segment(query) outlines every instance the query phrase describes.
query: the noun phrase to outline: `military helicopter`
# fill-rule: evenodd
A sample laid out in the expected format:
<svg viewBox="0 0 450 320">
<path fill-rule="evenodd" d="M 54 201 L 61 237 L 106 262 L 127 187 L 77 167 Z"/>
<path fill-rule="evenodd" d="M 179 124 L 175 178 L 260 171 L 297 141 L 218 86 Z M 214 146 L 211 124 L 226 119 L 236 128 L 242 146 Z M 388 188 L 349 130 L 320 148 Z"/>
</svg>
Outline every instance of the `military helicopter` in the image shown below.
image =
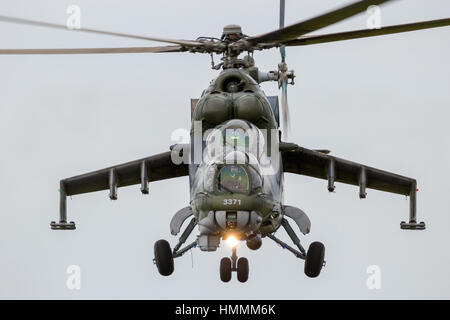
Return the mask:
<svg viewBox="0 0 450 320">
<path fill-rule="evenodd" d="M 69 178 L 60 180 L 60 211 L 59 222 L 51 221 L 52 230 L 75 230 L 75 223 L 67 219 L 66 197 L 108 189 L 110 199 L 117 200 L 117 188 L 138 184 L 143 194 L 149 194 L 149 182 L 189 175 L 190 187 L 190 204 L 173 215 L 170 225 L 171 235 L 177 235 L 186 220 L 190 221 L 172 250 L 167 240 L 158 240 L 154 246 L 154 261 L 161 275 L 168 276 L 174 272 L 174 259 L 196 247 L 203 251 L 215 251 L 224 240 L 244 241 L 251 250 L 259 250 L 263 238 L 269 238 L 305 262 L 304 270 L 307 277 L 317 277 L 325 263 L 324 259 L 325 249 L 321 242 L 313 242 L 306 251 L 288 220 L 293 220 L 303 235 L 309 234 L 311 224 L 307 215 L 300 209 L 283 204 L 283 177 L 286 172 L 327 180 L 328 191 L 334 192 L 336 182 L 359 186 L 359 198 L 365 198 L 367 188 L 410 196 L 409 222 L 400 222 L 401 229 L 425 230 L 425 222 L 417 223 L 416 210 L 417 180 L 332 156 L 328 150 L 312 150 L 284 141 L 289 127 L 287 86 L 294 83 L 295 72 L 287 69 L 285 47 L 309 45 L 390 34 L 450 25 L 450 18 L 370 29 L 318 35 L 307 34 L 366 11 L 370 5 L 379 5 L 396 0 L 362 0 L 289 26 L 284 26 L 285 0 L 280 0 L 280 28 L 258 36 L 246 36 L 239 25 L 226 25 L 220 38 L 202 37 L 192 40 L 165 39 L 90 29 L 80 29 L 75 31 L 170 43 L 172 45 L 153 47 L 51 49 L 0 49 L 0 54 L 89 54 L 186 52 L 211 54 L 212 68 L 221 72 L 204 91 L 200 99 L 191 99 L 192 130 L 190 143 L 170 146 L 170 151 Z M 247 258 L 237 258 L 237 246 L 233 244 L 231 258 L 225 257 L 220 261 L 220 279 L 225 282 L 230 281 L 235 271 L 239 282 L 248 281 L 249 265 Z M 276 71 L 262 72 L 255 65 L 253 51 L 280 48 L 281 60 Z M 282 129 L 280 127 L 280 114 L 278 97 L 265 95 L 260 86 L 264 81 L 277 81 L 281 92 Z M 61 29 L 67 27 L 44 22 L 1 16 L 0 21 Z M 296 248 L 278 239 L 274 234 L 281 226 L 285 229 Z M 200 235 L 190 244 L 184 244 L 197 225 Z M 222 55 L 220 64 L 214 62 L 214 54 Z"/>
</svg>

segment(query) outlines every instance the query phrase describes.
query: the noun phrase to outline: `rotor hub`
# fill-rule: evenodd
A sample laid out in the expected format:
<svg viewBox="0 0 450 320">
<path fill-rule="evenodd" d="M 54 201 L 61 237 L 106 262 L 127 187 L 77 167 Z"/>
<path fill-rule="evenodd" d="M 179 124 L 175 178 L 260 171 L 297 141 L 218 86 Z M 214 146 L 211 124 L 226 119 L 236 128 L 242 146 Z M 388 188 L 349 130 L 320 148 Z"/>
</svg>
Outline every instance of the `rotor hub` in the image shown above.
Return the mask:
<svg viewBox="0 0 450 320">
<path fill-rule="evenodd" d="M 236 41 L 244 37 L 243 36 L 243 35 L 241 26 L 236 24 L 229 24 L 231 25 L 226 25 L 223 29 L 223 33 L 221 39 L 223 40 L 227 40 Z"/>
</svg>

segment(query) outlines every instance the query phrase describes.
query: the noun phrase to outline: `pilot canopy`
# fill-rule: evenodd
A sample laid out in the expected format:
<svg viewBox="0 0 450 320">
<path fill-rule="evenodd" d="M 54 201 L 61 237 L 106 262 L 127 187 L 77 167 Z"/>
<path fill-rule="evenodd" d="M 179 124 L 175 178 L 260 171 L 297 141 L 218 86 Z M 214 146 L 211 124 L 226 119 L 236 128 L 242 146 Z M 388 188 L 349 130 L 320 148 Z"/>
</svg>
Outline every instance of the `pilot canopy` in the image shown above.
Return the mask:
<svg viewBox="0 0 450 320">
<path fill-rule="evenodd" d="M 191 197 L 200 192 L 215 193 L 231 193 L 250 194 L 264 191 L 263 181 L 264 172 L 262 164 L 272 163 L 267 156 L 266 147 L 266 140 L 261 130 L 252 124 L 242 120 L 234 119 L 226 122 L 212 130 L 208 133 L 204 147 L 203 160 L 199 166 L 195 174 Z M 267 186 L 274 184 L 269 177 L 264 177 Z M 280 170 L 275 170 L 279 175 Z M 275 169 L 271 166 L 272 171 Z"/>
<path fill-rule="evenodd" d="M 228 162 L 241 163 L 250 163 L 255 164 L 259 163 L 260 159 L 264 155 L 265 141 L 263 134 L 256 126 L 246 121 L 235 119 L 226 122 L 209 131 L 207 134 L 203 157 L 204 162 L 208 163 L 212 161 L 220 163 Z"/>
</svg>

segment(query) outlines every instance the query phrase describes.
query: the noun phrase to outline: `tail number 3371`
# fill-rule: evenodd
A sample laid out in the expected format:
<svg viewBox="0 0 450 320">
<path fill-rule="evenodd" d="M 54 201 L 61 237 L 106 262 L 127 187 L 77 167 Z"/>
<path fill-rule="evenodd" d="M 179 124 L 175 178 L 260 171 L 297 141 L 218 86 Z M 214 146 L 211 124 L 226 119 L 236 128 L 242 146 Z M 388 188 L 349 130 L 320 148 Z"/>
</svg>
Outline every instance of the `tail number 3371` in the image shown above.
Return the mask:
<svg viewBox="0 0 450 320">
<path fill-rule="evenodd" d="M 224 205 L 241 205 L 241 199 L 226 198 L 228 199 L 224 199 L 223 202 Z"/>
</svg>

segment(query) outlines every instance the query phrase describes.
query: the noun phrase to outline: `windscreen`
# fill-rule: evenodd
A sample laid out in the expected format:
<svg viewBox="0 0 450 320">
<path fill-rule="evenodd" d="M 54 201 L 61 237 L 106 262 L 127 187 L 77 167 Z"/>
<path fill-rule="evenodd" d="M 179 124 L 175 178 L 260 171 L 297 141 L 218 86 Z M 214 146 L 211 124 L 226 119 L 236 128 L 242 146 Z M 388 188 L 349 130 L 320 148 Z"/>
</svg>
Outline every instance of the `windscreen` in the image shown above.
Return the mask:
<svg viewBox="0 0 450 320">
<path fill-rule="evenodd" d="M 240 150 L 244 151 L 244 152 L 249 150 L 249 136 L 246 130 L 242 128 L 230 128 L 223 131 L 224 141 L 226 146 L 230 146 L 231 147 L 235 150 Z"/>
<path fill-rule="evenodd" d="M 246 193 L 249 191 L 250 183 L 248 174 L 246 170 L 242 166 L 236 165 L 227 165 L 220 169 L 218 176 L 218 189 L 221 191 L 236 193 Z"/>
</svg>

